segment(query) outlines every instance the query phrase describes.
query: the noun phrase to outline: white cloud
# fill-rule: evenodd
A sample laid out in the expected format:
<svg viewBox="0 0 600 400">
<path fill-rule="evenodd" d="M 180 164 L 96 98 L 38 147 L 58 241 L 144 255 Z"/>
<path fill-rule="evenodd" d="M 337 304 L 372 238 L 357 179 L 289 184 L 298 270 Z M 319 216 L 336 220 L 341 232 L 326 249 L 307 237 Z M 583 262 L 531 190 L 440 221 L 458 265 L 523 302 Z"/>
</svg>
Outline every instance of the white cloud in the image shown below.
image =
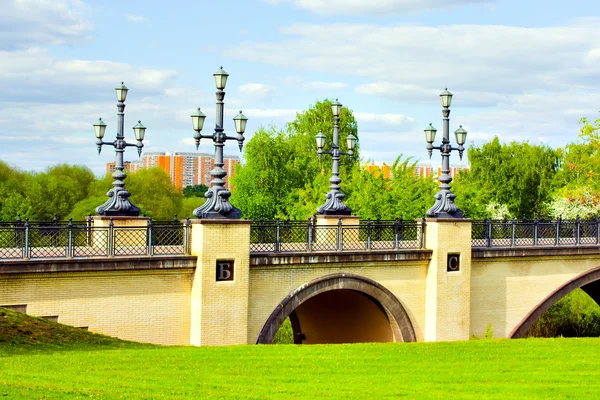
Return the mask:
<svg viewBox="0 0 600 400">
<path fill-rule="evenodd" d="M 132 24 L 143 23 L 148 23 L 149 21 L 146 17 L 138 15 L 128 15 L 127 17 L 127 21 Z"/>
<path fill-rule="evenodd" d="M 354 115 L 360 128 L 362 124 L 368 125 L 380 123 L 381 124 L 397 126 L 404 125 L 409 125 L 415 123 L 415 119 L 402 114 L 395 114 L 385 113 L 381 114 L 373 113 L 358 112 L 354 112 Z"/>
<path fill-rule="evenodd" d="M 295 109 L 245 109 L 243 114 L 250 118 L 253 116 L 258 118 L 273 119 L 278 119 L 285 120 L 289 122 L 296 117 L 296 113 L 300 111 Z"/>
<path fill-rule="evenodd" d="M 238 90 L 241 94 L 252 98 L 256 100 L 268 100 L 272 97 L 275 92 L 276 88 L 270 85 L 263 84 L 257 83 L 247 83 L 239 86 Z"/>
<path fill-rule="evenodd" d="M 82 98 L 92 98 L 112 90 L 119 82 L 124 81 L 131 90 L 140 90 L 147 93 L 162 91 L 164 86 L 176 75 L 176 71 L 170 70 L 148 68 L 117 62 L 101 60 L 76 60 L 60 59 L 52 55 L 45 49 L 32 48 L 27 50 L 11 52 L 0 51 L 0 84 L 4 88 L 0 95 L 0 99 L 23 100 L 31 99 L 61 102 L 81 101 Z M 77 93 L 77 100 L 73 96 Z"/>
<path fill-rule="evenodd" d="M 295 68 L 326 73 L 336 64 L 337 73 L 374 80 L 358 87 L 361 93 L 406 90 L 414 93 L 437 94 L 447 86 L 453 91 L 478 93 L 477 102 L 490 103 L 489 97 L 484 93 L 522 93 L 540 90 L 558 91 L 573 87 L 586 87 L 591 82 L 600 82 L 600 72 L 595 62 L 598 46 L 595 38 L 600 36 L 600 25 L 570 26 L 543 28 L 528 28 L 501 26 L 455 25 L 437 27 L 397 25 L 387 26 L 342 23 L 325 25 L 307 24 L 296 24 L 280 30 L 288 39 L 275 42 L 245 43 L 242 50 L 237 52 L 240 57 L 250 61 L 267 63 L 286 68 Z M 323 37 L 328 37 L 328 46 L 322 46 Z M 381 82 L 389 83 L 388 88 L 382 87 Z"/>
<path fill-rule="evenodd" d="M 78 43 L 87 40 L 93 26 L 88 17 L 89 8 L 83 1 L 75 0 L 3 0 L 0 15 L 0 50 L 12 50 L 26 48 L 32 46 L 39 46 Z"/>
<path fill-rule="evenodd" d="M 368 1 L 362 0 L 263 0 L 264 2 L 275 5 L 283 3 L 289 3 L 300 9 L 304 9 L 317 14 L 326 15 L 385 16 L 391 14 L 408 14 L 417 12 L 441 9 L 445 9 L 458 6 L 463 6 L 487 4 L 494 4 L 496 0 L 372 0 Z"/>
<path fill-rule="evenodd" d="M 307 90 L 341 90 L 347 87 L 347 84 L 342 82 L 328 82 L 314 81 L 309 82 L 305 82 L 302 87 Z"/>
</svg>

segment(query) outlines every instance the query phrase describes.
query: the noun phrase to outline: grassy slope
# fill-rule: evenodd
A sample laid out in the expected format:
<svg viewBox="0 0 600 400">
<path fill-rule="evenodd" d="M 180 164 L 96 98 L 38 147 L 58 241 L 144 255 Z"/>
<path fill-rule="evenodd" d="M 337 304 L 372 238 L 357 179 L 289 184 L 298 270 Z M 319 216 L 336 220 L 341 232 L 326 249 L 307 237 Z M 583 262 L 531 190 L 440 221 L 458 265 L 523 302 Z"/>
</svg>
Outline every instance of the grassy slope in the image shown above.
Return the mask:
<svg viewBox="0 0 600 400">
<path fill-rule="evenodd" d="M 0 354 L 6 354 L 12 352 L 19 353 L 35 351 L 43 351 L 64 349 L 69 350 L 88 347 L 97 349 L 105 347 L 109 348 L 132 347 L 145 345 L 125 341 L 110 337 L 89 332 L 85 330 L 56 323 L 42 318 L 38 318 L 0 307 Z"/>
<path fill-rule="evenodd" d="M 447 343 L 375 344 L 312 346 L 240 346 L 208 348 L 144 346 L 95 336 L 89 340 L 52 341 L 48 344 L 15 345 L 15 341 L 0 344 L 0 398 L 134 398 L 226 398 L 230 399 L 313 398 L 367 398 L 372 399 L 395 398 L 470 398 L 474 399 L 541 398 L 599 398 L 600 391 L 600 339 L 559 339 L 487 340 Z M 50 333 L 51 337 L 67 336 Z"/>
</svg>

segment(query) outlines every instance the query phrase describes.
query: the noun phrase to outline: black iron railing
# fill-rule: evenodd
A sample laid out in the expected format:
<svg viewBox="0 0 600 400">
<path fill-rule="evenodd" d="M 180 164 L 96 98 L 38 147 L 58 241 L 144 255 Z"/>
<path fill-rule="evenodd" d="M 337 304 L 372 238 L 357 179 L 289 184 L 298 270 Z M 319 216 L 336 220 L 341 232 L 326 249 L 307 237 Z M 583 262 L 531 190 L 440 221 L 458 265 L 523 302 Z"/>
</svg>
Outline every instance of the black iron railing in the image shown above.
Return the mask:
<svg viewBox="0 0 600 400">
<path fill-rule="evenodd" d="M 116 226 L 111 219 L 107 227 L 94 226 L 93 219 L 89 218 L 85 221 L 62 221 L 58 223 L 43 221 L 30 222 L 29 220 L 0 224 L 0 259 L 70 258 L 169 255 L 189 254 L 190 220 L 183 223 L 177 220 L 165 221 L 148 221 L 147 225 L 133 226 Z"/>
<path fill-rule="evenodd" d="M 572 220 L 564 220 L 560 218 L 554 220 L 493 220 L 473 221 L 472 232 L 472 244 L 473 248 L 490 247 L 522 247 L 545 246 L 575 246 L 596 245 L 600 244 L 599 229 L 599 219 L 583 220 L 579 218 Z"/>
<path fill-rule="evenodd" d="M 425 220 L 417 222 L 413 221 L 396 220 L 392 221 L 387 220 L 363 221 L 356 225 L 343 225 L 341 218 L 335 225 L 321 225 L 311 218 L 306 221 L 277 220 L 271 221 L 260 220 L 252 222 L 250 236 L 250 253 L 273 252 L 277 253 L 290 252 L 339 251 L 418 249 L 424 248 Z"/>
</svg>

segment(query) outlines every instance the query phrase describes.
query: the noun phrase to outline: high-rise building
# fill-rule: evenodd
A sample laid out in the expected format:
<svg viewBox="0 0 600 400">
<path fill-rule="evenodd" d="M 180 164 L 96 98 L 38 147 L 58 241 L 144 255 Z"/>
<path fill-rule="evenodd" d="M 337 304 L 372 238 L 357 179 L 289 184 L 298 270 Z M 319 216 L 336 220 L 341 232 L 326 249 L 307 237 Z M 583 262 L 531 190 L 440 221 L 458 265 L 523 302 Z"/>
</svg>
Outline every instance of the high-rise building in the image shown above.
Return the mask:
<svg viewBox="0 0 600 400">
<path fill-rule="evenodd" d="M 430 164 L 419 164 L 414 167 L 415 176 L 424 178 L 431 177 L 438 178 L 441 174 L 441 165 L 435 168 Z M 377 176 L 382 173 L 385 178 L 390 178 L 393 174 L 390 166 L 384 163 L 370 163 L 365 165 L 365 167 L 369 172 L 373 172 Z M 469 170 L 469 165 L 450 165 L 450 176 L 454 178 L 460 170 Z"/>
<path fill-rule="evenodd" d="M 173 184 L 176 188 L 181 189 L 191 185 L 203 184 L 209 186 L 212 179 L 210 172 L 214 167 L 214 157 L 206 153 L 178 152 L 150 152 L 144 154 L 139 162 L 124 162 L 126 171 L 134 172 L 142 168 L 159 167 L 166 171 L 169 175 Z M 235 166 L 241 162 L 238 156 L 224 156 L 224 168 L 227 172 L 225 188 L 229 188 L 229 179 L 235 174 Z M 107 163 L 106 170 L 108 174 L 114 171 L 114 162 L 112 163 Z"/>
<path fill-rule="evenodd" d="M 420 164 L 415 166 L 415 170 L 416 176 L 423 177 L 434 177 L 439 178 L 442 174 L 442 169 L 439 165 L 436 169 L 431 165 L 424 164 Z M 469 170 L 469 165 L 450 165 L 450 177 L 455 178 L 460 170 Z"/>
<path fill-rule="evenodd" d="M 131 162 L 129 161 L 125 161 L 123 162 L 124 166 L 124 170 L 127 172 L 137 172 L 140 168 L 142 166 L 141 161 L 135 161 Z M 106 174 L 108 175 L 112 174 L 115 170 L 115 168 L 116 162 L 106 163 Z"/>
</svg>

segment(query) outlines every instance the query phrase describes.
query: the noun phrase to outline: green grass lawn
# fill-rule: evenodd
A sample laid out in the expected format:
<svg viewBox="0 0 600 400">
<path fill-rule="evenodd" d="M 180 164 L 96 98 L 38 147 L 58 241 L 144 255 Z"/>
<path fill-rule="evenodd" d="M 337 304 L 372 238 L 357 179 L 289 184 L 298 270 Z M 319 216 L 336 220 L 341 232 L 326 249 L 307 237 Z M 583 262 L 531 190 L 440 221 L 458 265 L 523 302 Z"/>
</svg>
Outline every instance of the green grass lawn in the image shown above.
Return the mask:
<svg viewBox="0 0 600 400">
<path fill-rule="evenodd" d="M 381 399 L 389 398 L 446 399 L 521 399 L 552 398 L 592 399 L 600 398 L 600 339 L 473 340 L 465 342 L 295 346 L 291 345 L 236 346 L 215 348 L 165 347 L 134 344 L 85 333 L 84 339 L 52 340 L 67 334 L 51 335 L 46 328 L 48 339 L 32 343 L 26 339 L 0 341 L 0 398 L 36 398 L 53 399 L 92 398 L 159 399 L 164 398 L 289 399 L 320 398 L 339 399 L 354 398 Z"/>
</svg>

